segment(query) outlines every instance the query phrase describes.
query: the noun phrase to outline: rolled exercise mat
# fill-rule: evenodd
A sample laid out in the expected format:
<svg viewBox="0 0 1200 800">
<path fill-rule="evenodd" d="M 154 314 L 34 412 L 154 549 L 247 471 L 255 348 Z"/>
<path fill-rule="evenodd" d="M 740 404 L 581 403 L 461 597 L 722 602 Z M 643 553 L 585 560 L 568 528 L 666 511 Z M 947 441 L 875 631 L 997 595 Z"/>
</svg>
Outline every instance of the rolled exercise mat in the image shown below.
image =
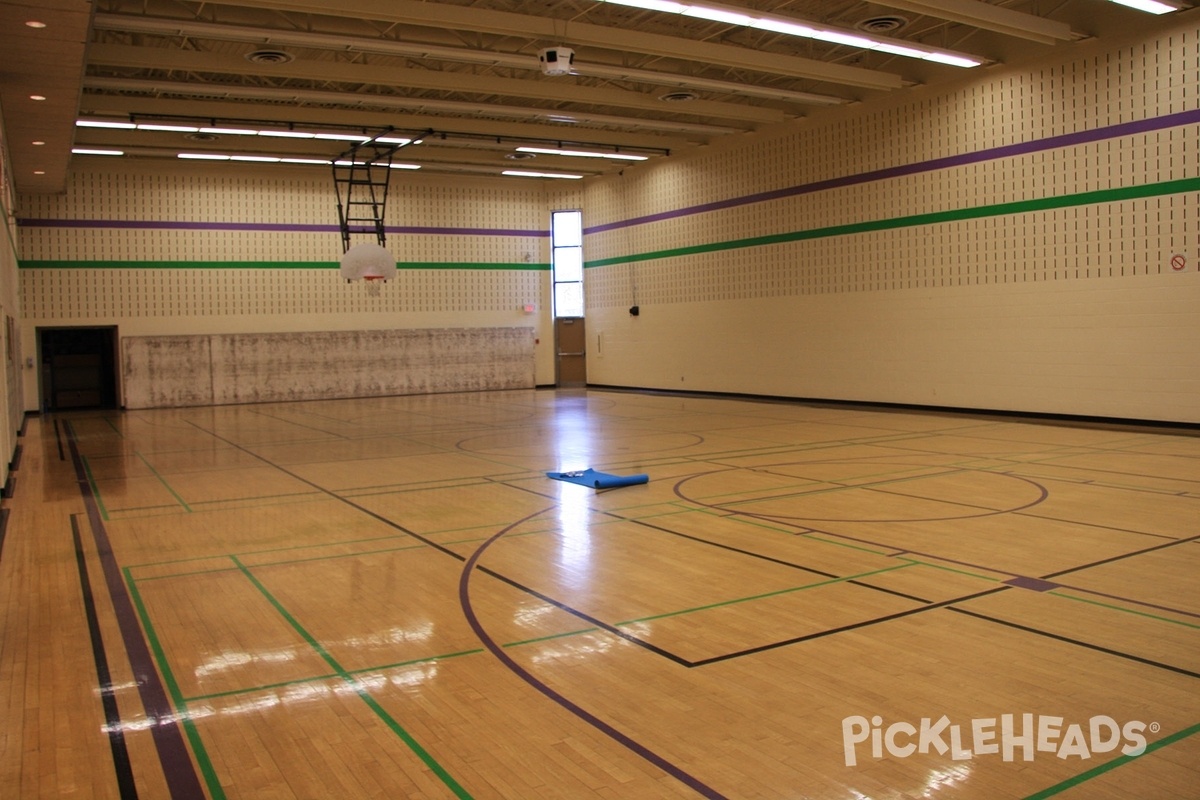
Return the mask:
<svg viewBox="0 0 1200 800">
<path fill-rule="evenodd" d="M 648 474 L 641 474 L 622 476 L 604 473 L 589 468 L 581 471 L 555 472 L 547 472 L 546 475 L 550 478 L 600 489 L 607 489 L 648 483 Z"/>
</svg>

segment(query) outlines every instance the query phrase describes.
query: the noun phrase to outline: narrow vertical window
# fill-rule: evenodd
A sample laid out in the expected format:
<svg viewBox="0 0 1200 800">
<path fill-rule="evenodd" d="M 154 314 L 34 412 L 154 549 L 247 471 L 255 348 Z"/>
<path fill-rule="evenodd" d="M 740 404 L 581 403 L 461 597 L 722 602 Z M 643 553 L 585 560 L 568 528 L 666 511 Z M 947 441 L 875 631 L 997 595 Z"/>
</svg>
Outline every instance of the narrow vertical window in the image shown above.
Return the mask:
<svg viewBox="0 0 1200 800">
<path fill-rule="evenodd" d="M 582 215 L 580 211 L 552 211 L 551 229 L 553 297 L 555 317 L 584 317 L 582 231 Z"/>
</svg>

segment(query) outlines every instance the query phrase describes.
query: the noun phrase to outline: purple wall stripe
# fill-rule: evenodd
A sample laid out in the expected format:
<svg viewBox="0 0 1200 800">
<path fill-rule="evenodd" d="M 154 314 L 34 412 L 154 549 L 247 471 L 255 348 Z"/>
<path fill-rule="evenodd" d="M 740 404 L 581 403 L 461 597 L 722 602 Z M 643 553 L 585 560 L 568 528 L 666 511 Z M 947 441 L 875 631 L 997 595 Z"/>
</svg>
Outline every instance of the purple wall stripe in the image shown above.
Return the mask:
<svg viewBox="0 0 1200 800">
<path fill-rule="evenodd" d="M 845 176 L 678 209 L 585 228 L 585 234 L 592 234 L 718 210 L 725 209 L 905 176 L 984 162 L 1166 129 L 1200 122 L 1200 108 L 1178 113 L 1019 143 Z"/>
<path fill-rule="evenodd" d="M 167 230 L 197 230 L 318 233 L 339 233 L 339 225 L 272 223 L 205 222 L 142 220 L 37 219 L 22 218 L 17 220 L 18 226 L 29 228 L 89 228 L 112 229 Z M 385 226 L 385 232 L 389 234 L 407 234 L 549 237 L 549 230 L 498 229 L 415 226 Z M 352 227 L 352 232 L 371 233 L 374 228 L 364 227 Z"/>
</svg>

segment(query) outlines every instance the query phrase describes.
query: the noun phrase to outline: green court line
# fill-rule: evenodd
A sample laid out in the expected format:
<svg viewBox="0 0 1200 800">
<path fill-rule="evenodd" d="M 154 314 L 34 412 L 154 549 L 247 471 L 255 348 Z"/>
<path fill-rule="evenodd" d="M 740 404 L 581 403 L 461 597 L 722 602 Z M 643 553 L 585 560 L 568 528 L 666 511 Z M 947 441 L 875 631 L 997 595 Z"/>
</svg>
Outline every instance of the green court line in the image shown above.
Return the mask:
<svg viewBox="0 0 1200 800">
<path fill-rule="evenodd" d="M 1147 745 L 1145 751 L 1137 756 L 1122 755 L 1108 762 L 1028 796 L 1023 800 L 1044 800 L 1149 754 L 1155 751 L 1200 732 L 1200 723 L 1191 726 Z"/>
<path fill-rule="evenodd" d="M 1004 579 L 992 576 L 978 574 L 965 570 L 925 561 L 917 559 L 905 559 L 913 561 L 914 564 L 970 577 L 991 582 L 1003 582 Z"/>
<path fill-rule="evenodd" d="M 208 575 L 230 572 L 235 572 L 237 568 L 231 567 L 215 567 L 211 569 L 202 569 L 183 572 L 139 577 L 135 579 L 142 583 L 167 579 Z M 214 556 L 213 559 L 221 558 L 219 556 Z"/>
<path fill-rule="evenodd" d="M 1200 629 L 1200 625 L 1170 618 L 1121 606 L 1066 594 L 1060 591 L 1050 591 L 1049 594 L 1066 599 L 1102 607 L 1121 612 L 1195 629 Z"/>
<path fill-rule="evenodd" d="M 1170 181 L 1025 200 L 874 220 L 698 245 L 619 256 L 585 262 L 585 268 L 591 268 L 786 243 L 984 218 L 1157 197 L 1200 190 L 1200 178 L 1186 178 Z"/>
<path fill-rule="evenodd" d="M 300 685 L 343 677 L 336 672 L 275 683 L 236 689 L 188 698 L 192 702 L 211 700 Z M 376 666 L 346 671 L 351 675 L 358 675 L 415 665 L 440 661 L 460 656 L 477 654 L 485 652 L 483 647 L 468 650 Z"/>
<path fill-rule="evenodd" d="M 107 509 L 102 499 L 100 491 L 93 474 L 91 468 L 88 458 L 81 455 L 81 459 L 87 480 L 103 520 L 109 521 L 110 519 Z"/>
<path fill-rule="evenodd" d="M 882 573 L 904 569 L 915 565 L 911 563 L 906 563 L 854 575 L 826 580 L 804 585 L 746 597 L 733 599 L 691 608 L 685 609 L 613 623 L 617 627 L 696 612 L 762 599 L 862 578 Z"/>
<path fill-rule="evenodd" d="M 281 566 L 321 561 L 331 561 L 335 559 L 348 558 L 413 550 L 427 549 L 427 545 L 420 543 L 414 545 L 355 552 L 331 554 L 327 555 L 276 561 L 267 561 L 253 564 L 253 568 Z"/>
<path fill-rule="evenodd" d="M 251 583 L 287 622 L 342 679 L 355 690 L 361 699 L 458 798 L 470 798 L 469 794 L 420 744 L 412 735 L 405 730 L 351 674 L 342 667 L 316 638 L 304 628 L 294 616 L 283 606 L 236 556 L 230 556 L 232 560 Z"/>
<path fill-rule="evenodd" d="M 210 758 L 193 720 L 177 681 L 172 671 L 164 650 L 154 628 L 142 597 L 128 567 L 123 570 L 126 584 L 140 619 L 149 645 L 162 675 L 165 686 L 170 694 L 173 706 L 177 709 L 182 725 L 211 796 L 212 800 L 223 800 L 226 796 L 218 778 Z"/>
<path fill-rule="evenodd" d="M 806 539 L 840 547 L 856 550 L 890 558 L 892 554 L 858 544 L 853 544 L 849 542 L 827 539 L 815 534 L 809 533 L 807 534 L 801 534 Z"/>
<path fill-rule="evenodd" d="M 135 450 L 135 455 L 144 463 L 151 472 L 167 490 L 188 513 L 192 513 L 193 509 L 188 504 L 170 485 L 162 475 L 157 470 L 145 457 L 141 452 Z"/>
<path fill-rule="evenodd" d="M 790 530 L 784 527 L 779 527 L 768 524 L 762 520 L 738 514 L 724 515 L 719 514 L 710 509 L 698 509 L 692 511 L 706 514 L 738 524 L 770 531 L 774 533 L 779 533 L 788 536 L 796 536 L 795 530 Z"/>
<path fill-rule="evenodd" d="M 539 637 L 508 643 L 500 645 L 505 648 L 516 647 L 532 644 L 594 632 L 602 630 L 600 628 L 594 627 L 587 628 Z"/>
<path fill-rule="evenodd" d="M 339 262 L 311 261 L 185 261 L 146 260 L 49 260 L 23 259 L 18 262 L 21 270 L 43 269 L 66 270 L 97 269 L 188 269 L 221 270 L 247 269 L 254 270 L 336 270 L 340 267 Z M 550 263 L 498 262 L 463 262 L 397 262 L 398 270 L 492 270 L 515 271 L 550 271 Z"/>
</svg>

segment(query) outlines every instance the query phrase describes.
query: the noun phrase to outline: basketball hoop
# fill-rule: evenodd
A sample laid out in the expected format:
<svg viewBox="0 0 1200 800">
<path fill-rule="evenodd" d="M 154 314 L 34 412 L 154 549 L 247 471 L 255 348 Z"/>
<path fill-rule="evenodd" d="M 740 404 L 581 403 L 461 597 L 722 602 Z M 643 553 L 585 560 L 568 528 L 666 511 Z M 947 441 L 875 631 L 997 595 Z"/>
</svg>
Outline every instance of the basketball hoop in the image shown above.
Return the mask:
<svg viewBox="0 0 1200 800">
<path fill-rule="evenodd" d="M 380 296 L 382 284 L 387 281 L 382 275 L 363 275 L 362 278 L 364 280 L 368 296 L 375 297 Z"/>
<path fill-rule="evenodd" d="M 340 265 L 340 271 L 342 278 L 349 282 L 360 280 L 364 281 L 369 296 L 376 297 L 380 295 L 382 283 L 396 276 L 397 270 L 395 259 L 385 247 L 375 244 L 363 243 L 350 248 L 343 256 Z"/>
</svg>

